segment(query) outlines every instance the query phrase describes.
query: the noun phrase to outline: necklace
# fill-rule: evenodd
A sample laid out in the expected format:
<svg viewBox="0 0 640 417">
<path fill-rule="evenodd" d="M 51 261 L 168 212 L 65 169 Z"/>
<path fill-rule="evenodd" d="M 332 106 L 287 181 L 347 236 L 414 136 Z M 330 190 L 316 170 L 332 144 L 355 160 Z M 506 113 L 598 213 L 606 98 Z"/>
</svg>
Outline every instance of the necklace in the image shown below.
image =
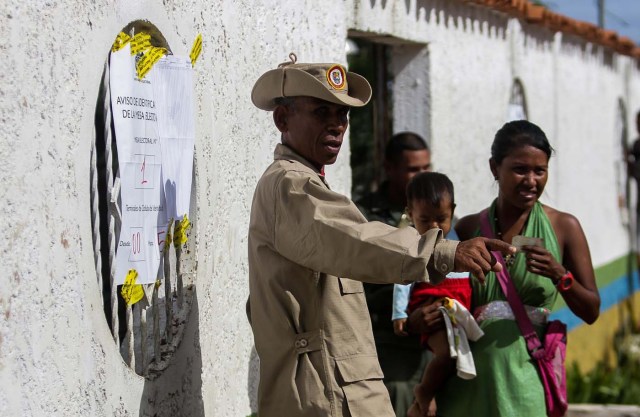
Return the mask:
<svg viewBox="0 0 640 417">
<path fill-rule="evenodd" d="M 515 257 L 518 253 L 514 254 L 509 254 L 504 256 L 504 259 L 507 267 L 510 268 L 515 262 Z M 494 224 L 496 232 L 498 239 L 503 240 L 503 234 L 500 228 L 498 218 L 497 216 L 494 216 Z"/>
</svg>

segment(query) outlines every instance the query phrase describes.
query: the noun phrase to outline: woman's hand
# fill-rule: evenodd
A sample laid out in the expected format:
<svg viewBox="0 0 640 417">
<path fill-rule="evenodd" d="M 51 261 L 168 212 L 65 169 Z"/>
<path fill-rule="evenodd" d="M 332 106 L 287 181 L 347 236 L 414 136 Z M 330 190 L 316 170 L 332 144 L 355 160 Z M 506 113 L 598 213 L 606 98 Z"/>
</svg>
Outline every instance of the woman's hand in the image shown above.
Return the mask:
<svg viewBox="0 0 640 417">
<path fill-rule="evenodd" d="M 444 328 L 444 320 L 442 314 L 437 308 L 441 305 L 438 303 L 432 303 L 426 302 L 411 313 L 405 324 L 405 331 L 411 334 L 431 333 Z"/>
<path fill-rule="evenodd" d="M 558 289 L 560 295 L 572 312 L 586 323 L 591 324 L 597 320 L 600 311 L 600 297 L 596 281 L 589 249 L 584 232 L 581 227 L 579 221 L 572 215 L 560 212 L 552 208 L 544 207 L 554 229 L 562 255 L 561 262 L 557 260 L 545 249 L 541 247 L 527 245 L 522 247 L 526 257 L 526 265 L 527 271 L 549 278 L 555 285 L 569 270 L 575 279 L 571 287 L 564 289 Z"/>
<path fill-rule="evenodd" d="M 527 270 L 532 273 L 547 277 L 555 284 L 566 274 L 566 268 L 555 259 L 552 254 L 543 247 L 535 246 L 523 246 L 522 249 L 526 256 L 526 262 Z"/>
</svg>

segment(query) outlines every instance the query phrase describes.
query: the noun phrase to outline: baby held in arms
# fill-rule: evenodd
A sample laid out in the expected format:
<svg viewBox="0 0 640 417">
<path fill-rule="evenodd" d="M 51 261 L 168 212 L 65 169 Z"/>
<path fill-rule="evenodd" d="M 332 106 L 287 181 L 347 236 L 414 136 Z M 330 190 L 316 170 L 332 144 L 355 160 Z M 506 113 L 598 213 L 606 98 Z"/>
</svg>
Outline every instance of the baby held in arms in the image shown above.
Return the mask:
<svg viewBox="0 0 640 417">
<path fill-rule="evenodd" d="M 467 339 L 475 340 L 484 335 L 469 311 L 471 300 L 471 287 L 468 273 L 458 273 L 452 272 L 440 284 L 422 283 L 413 284 L 407 304 L 407 286 L 397 285 L 394 291 L 394 306 L 402 306 L 410 312 L 422 305 L 437 303 L 444 316 L 446 327 L 433 333 L 421 335 L 421 344 L 432 351 L 434 356 L 425 369 L 421 383 L 415 388 L 416 400 L 408 412 L 408 417 L 435 416 L 437 408 L 434 398 L 437 390 L 456 369 L 459 377 L 469 379 L 476 377 L 475 367 Z M 409 216 L 418 232 L 422 234 L 431 229 L 440 228 L 445 236 L 450 233 L 455 205 L 453 185 L 446 175 L 432 172 L 425 172 L 414 176 L 407 188 L 407 208 Z M 406 318 L 394 318 L 394 331 L 398 334 L 406 334 L 404 327 Z"/>
</svg>

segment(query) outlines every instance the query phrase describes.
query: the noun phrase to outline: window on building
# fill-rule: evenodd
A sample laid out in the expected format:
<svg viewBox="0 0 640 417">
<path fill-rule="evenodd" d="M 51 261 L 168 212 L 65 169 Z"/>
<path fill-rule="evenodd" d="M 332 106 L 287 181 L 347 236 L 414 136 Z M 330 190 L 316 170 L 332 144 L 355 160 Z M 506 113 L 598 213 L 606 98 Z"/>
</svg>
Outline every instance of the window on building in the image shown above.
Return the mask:
<svg viewBox="0 0 640 417">
<path fill-rule="evenodd" d="M 373 89 L 373 94 L 370 104 L 362 108 L 352 109 L 350 122 L 351 165 L 353 178 L 352 197 L 355 201 L 367 193 L 376 191 L 384 179 L 384 151 L 387 142 L 393 134 L 404 131 L 410 131 L 416 133 L 428 142 L 430 125 L 428 70 L 429 66 L 427 46 L 423 44 L 419 44 L 388 36 L 352 31 L 347 42 L 347 54 L 349 69 L 366 77 Z"/>
<path fill-rule="evenodd" d="M 384 147 L 392 129 L 392 112 L 390 98 L 392 83 L 387 63 L 390 55 L 389 47 L 383 44 L 372 42 L 362 38 L 349 38 L 347 43 L 348 47 L 347 55 L 349 70 L 364 76 L 372 86 L 373 94 L 371 101 L 367 106 L 360 108 L 353 108 L 350 113 L 350 135 L 352 180 L 352 199 L 357 200 L 365 194 L 378 188 L 383 176 Z"/>
<path fill-rule="evenodd" d="M 628 141 L 628 129 L 626 119 L 626 107 L 623 100 L 619 98 L 616 113 L 616 121 L 614 137 L 614 167 L 616 179 L 617 203 L 620 212 L 622 224 L 628 225 L 630 220 L 630 179 L 627 170 L 627 160 L 630 151 Z"/>
<path fill-rule="evenodd" d="M 507 111 L 507 122 L 515 120 L 527 120 L 528 116 L 525 93 L 524 88 L 520 80 L 516 79 L 512 85 L 508 106 Z"/>
</svg>

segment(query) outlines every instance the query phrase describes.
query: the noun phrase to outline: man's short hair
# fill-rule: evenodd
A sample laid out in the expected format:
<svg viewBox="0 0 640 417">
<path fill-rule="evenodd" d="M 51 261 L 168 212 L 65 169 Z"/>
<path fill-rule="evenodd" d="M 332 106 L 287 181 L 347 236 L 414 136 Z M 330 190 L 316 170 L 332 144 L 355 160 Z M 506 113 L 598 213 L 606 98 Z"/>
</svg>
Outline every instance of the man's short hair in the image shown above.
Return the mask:
<svg viewBox="0 0 640 417">
<path fill-rule="evenodd" d="M 296 97 L 279 97 L 275 99 L 274 98 L 275 105 L 278 106 L 283 106 L 291 108 L 294 108 L 295 102 Z"/>
<path fill-rule="evenodd" d="M 404 151 L 416 151 L 425 150 L 429 151 L 429 148 L 424 139 L 416 133 L 410 132 L 403 132 L 393 135 L 387 144 L 385 150 L 385 160 L 394 162 L 398 161 Z"/>
</svg>

